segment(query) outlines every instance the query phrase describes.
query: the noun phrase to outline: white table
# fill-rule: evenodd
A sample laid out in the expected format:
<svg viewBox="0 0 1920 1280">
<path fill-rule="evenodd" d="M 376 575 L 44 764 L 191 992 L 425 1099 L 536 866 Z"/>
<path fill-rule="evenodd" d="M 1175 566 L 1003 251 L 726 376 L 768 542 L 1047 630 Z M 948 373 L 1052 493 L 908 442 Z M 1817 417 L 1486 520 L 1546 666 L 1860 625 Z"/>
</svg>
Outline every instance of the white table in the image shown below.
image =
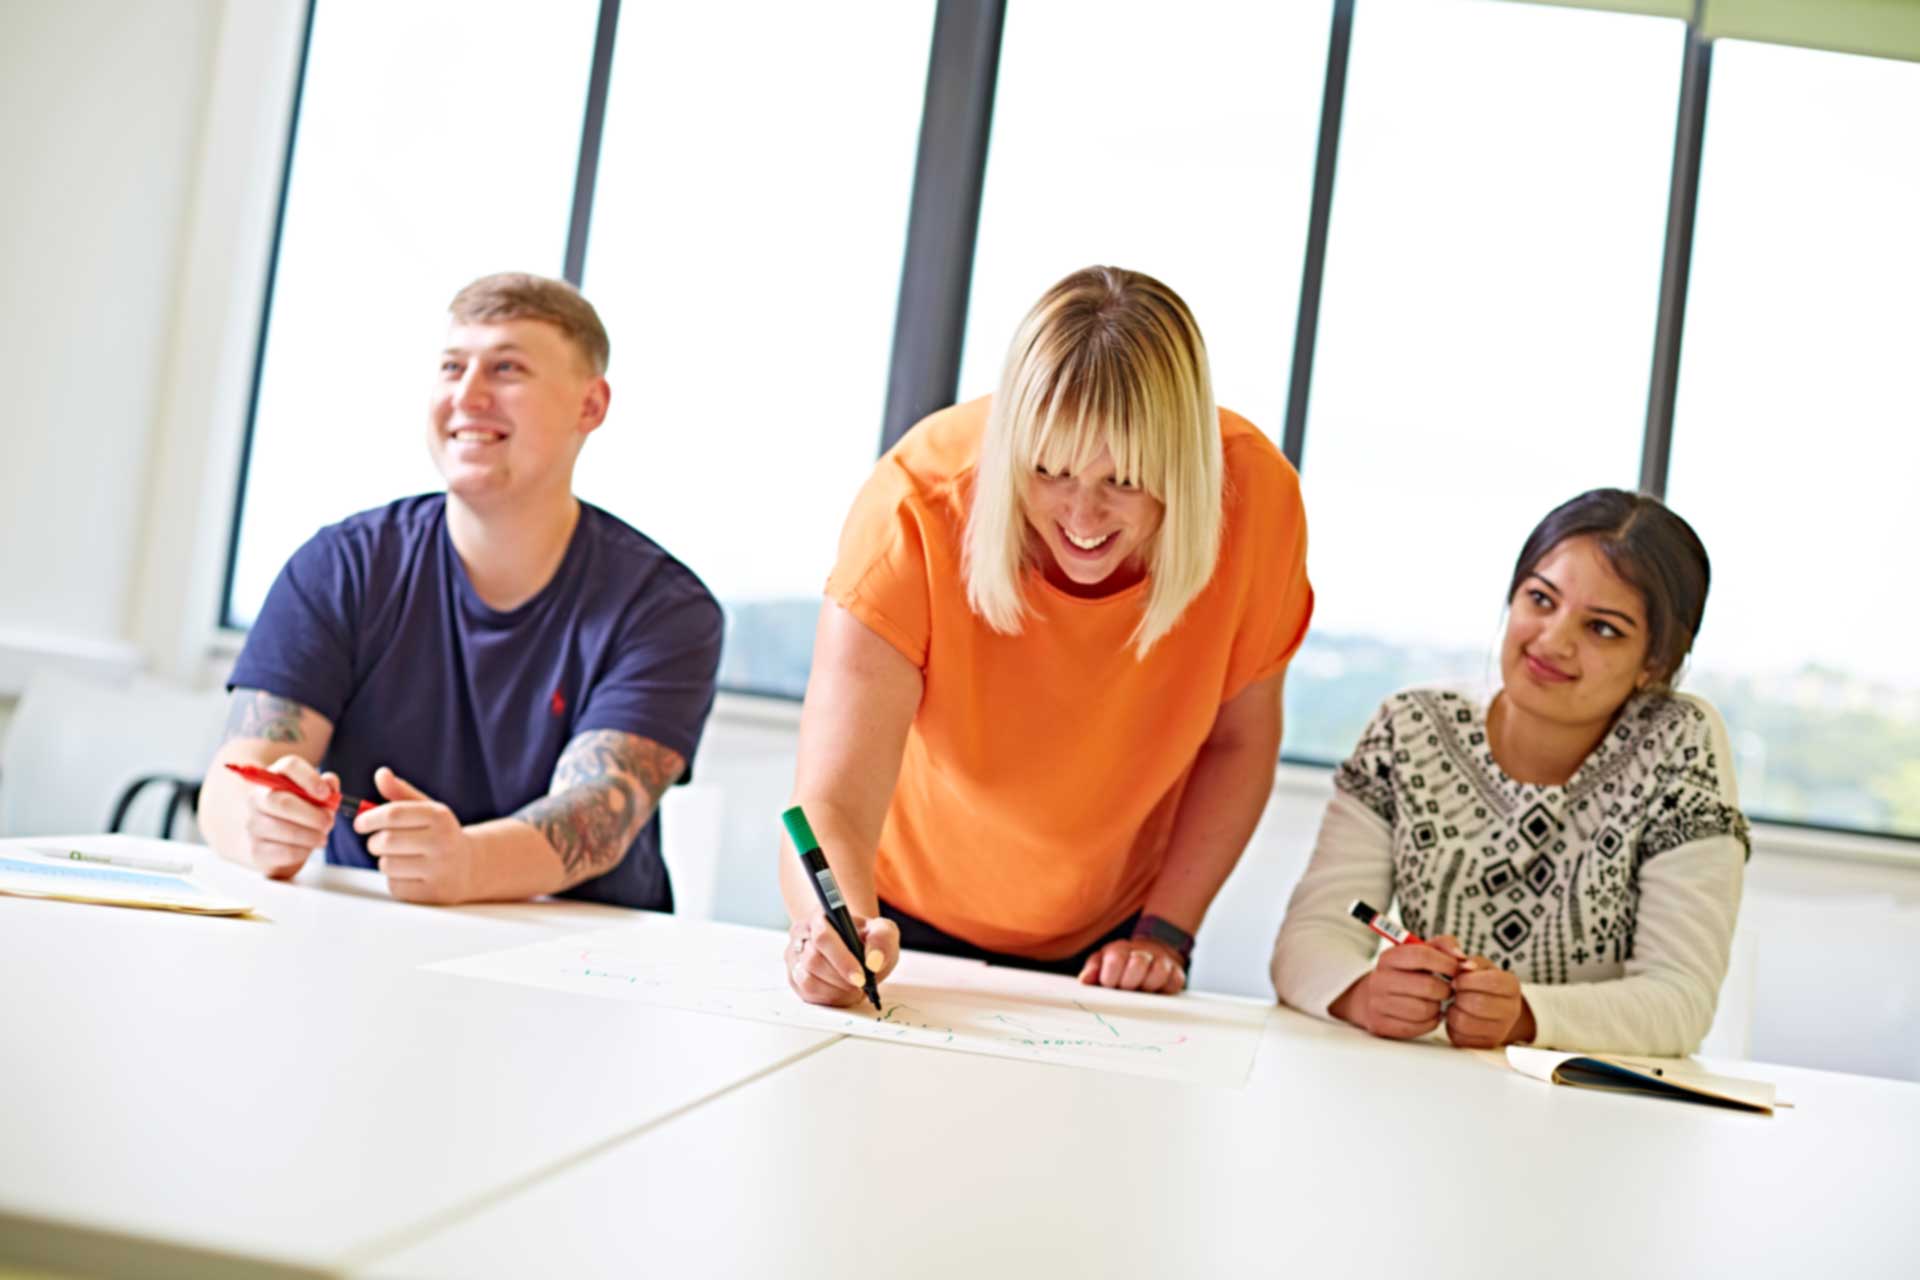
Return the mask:
<svg viewBox="0 0 1920 1280">
<path fill-rule="evenodd" d="M 1189 1085 L 855 1039 L 420 971 L 421 964 L 632 920 L 632 914 L 577 903 L 436 909 L 392 903 L 375 875 L 315 867 L 285 886 L 215 863 L 202 879 L 257 901 L 272 924 L 0 899 L 0 1259 L 140 1275 L 351 1274 L 385 1277 L 661 1274 L 817 1276 L 1324 1274 L 1512 1275 L 1909 1274 L 1920 1251 L 1920 1085 L 1729 1062 L 1716 1069 L 1775 1080 L 1796 1107 L 1769 1118 L 1547 1086 L 1441 1045 L 1390 1043 L 1284 1011 L 1272 1018 L 1246 1089 Z M 179 853 L 182 847 L 119 840 L 118 848 Z"/>
<path fill-rule="evenodd" d="M 119 1274 L 208 1276 L 273 1264 L 294 1272 L 337 1272 L 406 1242 L 591 1152 L 832 1041 L 824 1034 L 422 973 L 421 964 L 632 919 L 621 909 L 563 902 L 443 909 L 392 901 L 379 875 L 312 864 L 291 884 L 272 883 L 199 847 L 117 837 L 0 841 L 0 850 L 46 844 L 196 859 L 201 882 L 252 902 L 267 920 L 208 917 L 0 897 L 0 1259 Z"/>
<path fill-rule="evenodd" d="M 1271 1021 L 1252 1080 L 1242 1092 L 848 1039 L 567 1169 L 367 1270 L 379 1277 L 654 1274 L 831 1277 L 1330 1275 L 1504 1276 L 1911 1275 L 1920 1251 L 1920 1085 L 1723 1061 L 1716 1068 L 1775 1080 L 1796 1106 L 1771 1118 L 1545 1085 L 1446 1045 L 1390 1043 L 1284 1011 Z"/>
</svg>

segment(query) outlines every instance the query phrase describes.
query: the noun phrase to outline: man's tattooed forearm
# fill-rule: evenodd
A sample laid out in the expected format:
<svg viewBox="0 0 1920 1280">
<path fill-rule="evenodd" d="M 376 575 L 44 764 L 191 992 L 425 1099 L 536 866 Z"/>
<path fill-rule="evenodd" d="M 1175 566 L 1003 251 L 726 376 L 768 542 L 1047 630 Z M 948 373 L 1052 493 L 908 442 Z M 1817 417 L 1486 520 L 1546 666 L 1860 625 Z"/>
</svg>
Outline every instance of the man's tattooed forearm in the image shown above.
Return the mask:
<svg viewBox="0 0 1920 1280">
<path fill-rule="evenodd" d="M 615 775 L 628 775 L 644 789 L 651 806 L 685 770 L 685 760 L 677 753 L 649 739 L 620 731 L 596 730 L 580 734 L 570 741 L 555 767 L 552 790 L 557 793 Z"/>
<path fill-rule="evenodd" d="M 253 689 L 237 688 L 231 695 L 229 714 L 226 725 L 226 741 L 241 738 L 264 739 L 274 743 L 295 744 L 301 742 L 304 736 L 301 725 L 302 705 L 292 700 Z"/>
<path fill-rule="evenodd" d="M 555 768 L 550 794 L 526 805 L 513 816 L 539 830 L 560 858 L 570 885 L 616 866 L 651 815 L 661 794 L 684 772 L 685 761 L 679 754 L 648 739 L 619 731 L 597 730 L 579 735 L 568 744 Z"/>
</svg>

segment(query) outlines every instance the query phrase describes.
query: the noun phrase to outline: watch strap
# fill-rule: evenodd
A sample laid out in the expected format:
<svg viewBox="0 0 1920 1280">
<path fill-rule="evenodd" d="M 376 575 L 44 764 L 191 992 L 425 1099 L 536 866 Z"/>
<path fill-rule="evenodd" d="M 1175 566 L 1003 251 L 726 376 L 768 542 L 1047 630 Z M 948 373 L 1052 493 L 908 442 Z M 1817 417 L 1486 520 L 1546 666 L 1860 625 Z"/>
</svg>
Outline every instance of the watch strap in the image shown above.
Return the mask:
<svg viewBox="0 0 1920 1280">
<path fill-rule="evenodd" d="M 1152 914 L 1143 914 L 1134 926 L 1131 936 L 1134 940 L 1153 940 L 1169 947 L 1179 956 L 1183 968 L 1190 968 L 1192 952 L 1195 940 L 1193 934 L 1163 918 Z"/>
</svg>

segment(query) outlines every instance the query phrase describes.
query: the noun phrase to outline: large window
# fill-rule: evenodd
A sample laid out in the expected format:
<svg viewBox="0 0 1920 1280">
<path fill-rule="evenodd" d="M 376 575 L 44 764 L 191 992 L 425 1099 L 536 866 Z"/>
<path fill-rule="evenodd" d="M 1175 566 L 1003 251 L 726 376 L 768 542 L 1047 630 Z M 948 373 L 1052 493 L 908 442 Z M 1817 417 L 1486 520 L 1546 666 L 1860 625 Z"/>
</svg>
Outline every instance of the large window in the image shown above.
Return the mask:
<svg viewBox="0 0 1920 1280">
<path fill-rule="evenodd" d="M 598 4 L 591 0 L 556 0 L 535 10 L 515 0 L 418 0 L 399 5 L 316 4 L 250 441 L 226 612 L 234 625 L 249 624 L 285 559 L 317 529 L 351 513 L 440 485 L 426 449 L 426 409 L 447 302 L 464 283 L 487 272 L 516 269 L 559 275 L 563 261 Z"/>
<path fill-rule="evenodd" d="M 992 392 L 1014 328 L 1047 287 L 1074 269 L 1100 262 L 1145 271 L 1179 292 L 1192 308 L 1208 341 L 1217 398 L 1278 438 L 1284 415 L 1324 79 L 1331 3 L 1254 4 L 1217 0 L 1169 6 L 1156 0 L 1054 0 L 1008 5 L 960 383 L 962 399 Z"/>
<path fill-rule="evenodd" d="M 893 369 L 893 403 L 989 393 L 1016 323 L 1045 287 L 1073 268 L 1104 261 L 1156 274 L 1188 298 L 1208 337 L 1219 401 L 1299 445 L 1319 611 L 1288 684 L 1287 753 L 1298 760 L 1343 758 L 1380 698 L 1409 682 L 1492 680 L 1512 557 L 1543 513 L 1576 492 L 1657 477 L 1707 541 L 1716 569 L 1706 625 L 1687 681 L 1726 713 L 1747 806 L 1755 815 L 1920 837 L 1920 679 L 1912 669 L 1910 481 L 1920 470 L 1920 149 L 1920 64 L 1688 36 L 1687 24 L 1620 5 L 1479 0 L 1008 0 L 1003 9 L 956 0 L 738 0 L 680 7 L 594 0 L 424 0 L 384 7 L 316 0 L 232 559 L 225 620 L 246 624 L 286 556 L 320 524 L 439 483 L 424 450 L 424 407 L 446 300 L 465 281 L 492 270 L 580 271 L 612 335 L 613 413 L 581 457 L 578 492 L 651 534 L 707 580 L 729 612 L 723 687 L 796 697 L 804 690 L 821 590 L 848 502 L 875 462 Z M 589 219 L 572 224 L 583 135 L 600 139 Z M 1764 38 L 1818 39 L 1825 12 L 1807 3 Z M 917 321 L 893 351 L 908 243 Z M 987 155 L 956 145 L 993 102 Z M 969 277 L 956 250 L 980 198 Z M 1706 120 L 1697 201 L 1689 163 Z M 618 14 L 614 48 L 594 43 Z"/>
<path fill-rule="evenodd" d="M 1302 465 L 1311 534 L 1309 566 L 1318 597 L 1314 627 L 1288 681 L 1287 753 L 1313 759 L 1343 759 L 1381 698 L 1400 685 L 1439 678 L 1478 679 L 1492 671 L 1512 561 L 1531 526 L 1557 503 L 1589 487 L 1637 485 L 1658 297 L 1684 28 L 1676 21 L 1478 0 L 1366 0 L 1356 6 L 1317 351 Z"/>
<path fill-rule="evenodd" d="M 1756 815 L 1920 835 L 1920 672 L 1915 663 L 1920 601 L 1915 592 L 1914 482 L 1920 473 L 1920 159 L 1913 133 L 1920 116 L 1920 65 L 1730 41 L 1717 42 L 1668 492 L 1673 504 L 1698 529 L 1713 559 L 1713 587 L 1689 682 L 1720 705 L 1733 735 L 1743 802 Z"/>
<path fill-rule="evenodd" d="M 933 0 L 848 0 L 822 5 L 625 5 L 616 47 L 584 288 L 600 310 L 613 340 L 612 413 L 581 456 L 577 492 L 639 526 L 702 575 L 729 613 L 722 679 L 728 686 L 797 696 L 805 687 L 816 615 L 846 509 L 877 455 L 934 7 Z"/>
</svg>

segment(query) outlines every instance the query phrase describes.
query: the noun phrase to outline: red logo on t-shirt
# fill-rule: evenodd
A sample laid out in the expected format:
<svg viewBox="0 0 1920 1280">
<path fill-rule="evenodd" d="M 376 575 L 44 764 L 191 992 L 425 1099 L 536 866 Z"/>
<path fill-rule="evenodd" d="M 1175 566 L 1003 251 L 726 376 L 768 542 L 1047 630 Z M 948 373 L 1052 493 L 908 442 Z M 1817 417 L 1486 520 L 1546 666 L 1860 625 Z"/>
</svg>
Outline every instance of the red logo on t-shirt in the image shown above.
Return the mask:
<svg viewBox="0 0 1920 1280">
<path fill-rule="evenodd" d="M 567 706 L 565 698 L 561 690 L 557 689 L 553 692 L 550 702 L 551 714 L 556 717 L 564 715 Z"/>
</svg>

